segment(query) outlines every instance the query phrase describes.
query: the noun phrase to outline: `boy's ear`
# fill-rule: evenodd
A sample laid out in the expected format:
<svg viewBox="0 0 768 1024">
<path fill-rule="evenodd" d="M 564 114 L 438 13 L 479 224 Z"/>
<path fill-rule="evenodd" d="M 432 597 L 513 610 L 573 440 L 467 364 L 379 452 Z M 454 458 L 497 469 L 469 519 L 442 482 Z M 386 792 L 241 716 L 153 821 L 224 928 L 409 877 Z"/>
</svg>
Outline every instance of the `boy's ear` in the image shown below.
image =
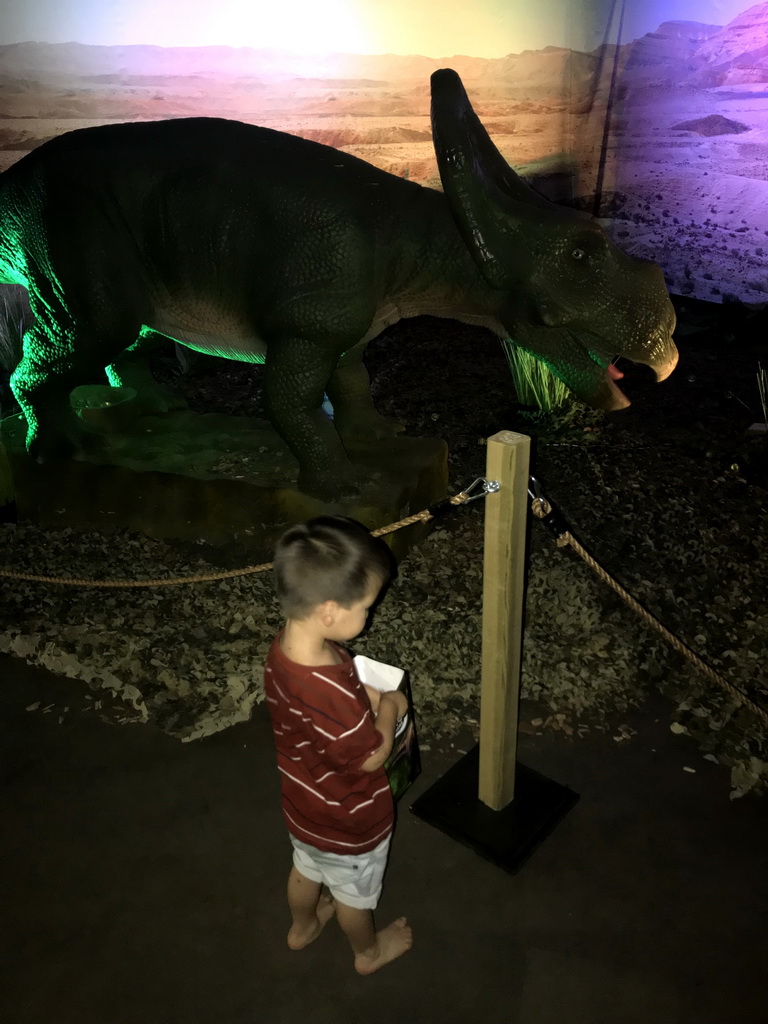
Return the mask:
<svg viewBox="0 0 768 1024">
<path fill-rule="evenodd" d="M 318 612 L 320 619 L 324 626 L 329 626 L 333 624 L 338 610 L 338 604 L 331 600 L 322 603 L 318 608 Z"/>
</svg>

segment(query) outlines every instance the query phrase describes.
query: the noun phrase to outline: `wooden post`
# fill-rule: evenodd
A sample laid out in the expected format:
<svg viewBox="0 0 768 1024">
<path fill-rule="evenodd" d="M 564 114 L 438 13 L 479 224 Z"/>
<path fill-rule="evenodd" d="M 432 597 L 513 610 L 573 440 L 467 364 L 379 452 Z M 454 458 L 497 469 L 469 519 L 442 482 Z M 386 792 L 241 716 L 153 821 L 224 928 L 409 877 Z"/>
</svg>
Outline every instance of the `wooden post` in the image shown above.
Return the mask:
<svg viewBox="0 0 768 1024">
<path fill-rule="evenodd" d="M 514 799 L 521 660 L 530 448 L 530 437 L 509 431 L 502 431 L 487 439 L 486 479 L 499 482 L 500 490 L 485 497 L 484 571 L 478 796 L 481 802 L 498 812 Z"/>
<path fill-rule="evenodd" d="M 486 494 L 481 684 L 480 741 L 411 805 L 412 812 L 513 874 L 579 799 L 576 793 L 516 761 L 522 643 L 522 630 L 528 512 L 530 437 L 506 430 L 488 438 L 486 480 L 498 482 L 499 489 Z"/>
</svg>

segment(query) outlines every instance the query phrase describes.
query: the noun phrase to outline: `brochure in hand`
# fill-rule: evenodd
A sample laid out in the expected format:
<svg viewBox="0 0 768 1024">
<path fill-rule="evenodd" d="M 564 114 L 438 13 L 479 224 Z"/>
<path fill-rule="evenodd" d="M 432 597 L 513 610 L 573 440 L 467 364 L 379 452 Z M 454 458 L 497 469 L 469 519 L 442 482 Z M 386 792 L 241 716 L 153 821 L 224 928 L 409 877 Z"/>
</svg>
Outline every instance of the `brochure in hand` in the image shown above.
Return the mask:
<svg viewBox="0 0 768 1024">
<path fill-rule="evenodd" d="M 409 711 L 397 724 L 391 753 L 384 766 L 387 773 L 394 800 L 398 801 L 422 771 L 416 734 L 409 677 L 405 670 L 357 654 L 353 659 L 359 679 L 366 685 L 382 692 L 399 690 L 405 694 L 409 705 Z"/>
</svg>

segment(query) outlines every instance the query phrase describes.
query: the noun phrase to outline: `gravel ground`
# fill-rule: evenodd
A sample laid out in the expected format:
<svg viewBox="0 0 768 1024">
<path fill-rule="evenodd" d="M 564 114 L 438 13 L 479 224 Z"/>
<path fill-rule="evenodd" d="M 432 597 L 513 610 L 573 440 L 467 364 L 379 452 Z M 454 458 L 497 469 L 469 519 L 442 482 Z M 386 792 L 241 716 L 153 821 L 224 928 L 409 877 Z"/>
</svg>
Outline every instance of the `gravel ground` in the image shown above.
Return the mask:
<svg viewBox="0 0 768 1024">
<path fill-rule="evenodd" d="M 402 322 L 369 347 L 367 359 L 379 410 L 403 421 L 409 435 L 444 437 L 449 443 L 451 492 L 485 473 L 485 438 L 503 428 L 529 433 L 534 440 L 533 470 L 584 546 L 634 596 L 731 682 L 768 707 L 765 663 L 768 646 L 768 475 L 765 440 L 750 440 L 746 428 L 762 418 L 756 380 L 763 315 L 693 304 L 681 311 L 680 365 L 669 381 L 657 386 L 642 368 L 627 368 L 626 389 L 634 404 L 624 412 L 605 416 L 576 405 L 559 414 L 540 414 L 517 406 L 510 373 L 498 341 L 482 330 L 428 318 Z M 7 583 L 0 601 L 0 649 L 88 683 L 95 701 L 120 721 L 150 719 L 172 734 L 190 741 L 246 718 L 262 697 L 261 664 L 279 622 L 270 573 L 197 586 L 113 591 Z M 644 623 L 569 549 L 557 548 L 549 533 L 532 524 L 523 672 L 523 728 L 530 731 L 557 730 L 575 743 L 591 729 L 611 730 L 617 742 L 632 742 L 622 716 L 655 686 L 670 700 L 670 728 L 695 736 L 703 756 L 730 769 L 733 796 L 764 790 L 768 777 L 768 745 L 764 723 L 700 674 Z M 483 515 L 480 501 L 442 520 L 424 543 L 410 553 L 356 651 L 409 668 L 423 745 L 463 744 L 478 734 Z M 100 578 L 175 576 L 216 569 L 192 550 L 133 534 L 103 535 L 43 530 L 31 524 L 0 524 L 3 563 L 20 571 Z M 194 409 L 262 416 L 258 368 L 200 357 L 183 374 L 168 356 L 157 358 L 157 375 L 174 381 Z M 30 704 L 30 713 L 67 713 Z"/>
</svg>

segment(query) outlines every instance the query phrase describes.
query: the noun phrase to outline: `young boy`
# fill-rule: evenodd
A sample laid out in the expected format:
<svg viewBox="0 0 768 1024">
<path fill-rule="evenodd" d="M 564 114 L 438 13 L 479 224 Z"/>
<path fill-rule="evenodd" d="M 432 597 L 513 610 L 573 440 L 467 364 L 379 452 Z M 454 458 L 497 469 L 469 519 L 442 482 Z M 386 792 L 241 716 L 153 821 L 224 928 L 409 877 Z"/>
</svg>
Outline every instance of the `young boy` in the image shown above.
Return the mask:
<svg viewBox="0 0 768 1024">
<path fill-rule="evenodd" d="M 394 820 L 394 806 L 384 764 L 391 750 L 396 723 L 409 709 L 403 693 L 379 693 L 361 685 L 350 654 L 340 644 L 351 640 L 363 630 L 369 611 L 391 574 L 392 559 L 388 547 L 355 520 L 327 515 L 290 528 L 277 543 L 274 561 L 276 587 L 286 625 L 273 642 L 265 667 L 265 690 L 275 738 L 282 785 L 283 813 L 293 847 L 293 867 L 288 878 L 288 903 L 293 917 L 287 945 L 299 950 L 315 939 L 334 912 L 353 949 L 355 967 L 359 974 L 369 975 L 408 950 L 412 944 L 412 931 L 403 917 L 376 933 L 372 913 L 379 900 Z"/>
</svg>

